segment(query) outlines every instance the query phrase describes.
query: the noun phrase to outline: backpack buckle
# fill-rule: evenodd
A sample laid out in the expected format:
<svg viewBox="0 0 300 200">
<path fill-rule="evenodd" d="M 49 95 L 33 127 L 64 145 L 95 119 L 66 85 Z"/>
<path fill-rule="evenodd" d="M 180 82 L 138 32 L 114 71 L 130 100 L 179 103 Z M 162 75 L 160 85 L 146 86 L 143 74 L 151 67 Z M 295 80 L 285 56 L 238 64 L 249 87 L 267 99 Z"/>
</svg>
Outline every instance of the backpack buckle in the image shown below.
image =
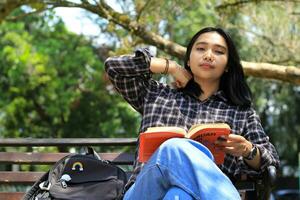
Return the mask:
<svg viewBox="0 0 300 200">
<path fill-rule="evenodd" d="M 51 182 L 50 184 L 49 182 L 47 186 L 43 185 L 45 184 L 45 181 L 41 183 L 40 182 L 39 186 L 41 190 L 44 190 L 49 191 L 51 186 Z"/>
</svg>

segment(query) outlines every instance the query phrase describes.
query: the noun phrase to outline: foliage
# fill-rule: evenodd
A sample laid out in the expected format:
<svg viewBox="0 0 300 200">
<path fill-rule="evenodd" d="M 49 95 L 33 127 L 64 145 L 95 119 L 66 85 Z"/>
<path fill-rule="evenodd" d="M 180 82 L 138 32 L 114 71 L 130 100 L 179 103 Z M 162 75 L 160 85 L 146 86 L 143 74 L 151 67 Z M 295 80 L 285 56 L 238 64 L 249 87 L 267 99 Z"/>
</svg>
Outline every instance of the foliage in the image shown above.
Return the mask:
<svg viewBox="0 0 300 200">
<path fill-rule="evenodd" d="M 0 128 L 2 137 L 125 137 L 137 132 L 138 122 L 138 117 L 128 105 L 124 103 L 118 95 L 114 94 L 109 95 L 103 80 L 103 61 L 99 60 L 96 50 L 86 38 L 67 31 L 63 22 L 50 11 L 40 16 L 31 16 L 15 23 L 1 23 L 0 56 L 0 66 L 1 74 L 0 81 L 2 97 L 0 101 Z"/>
<path fill-rule="evenodd" d="M 299 64 L 300 56 L 298 52 L 297 54 L 300 44 L 300 28 L 299 15 L 300 3 L 294 2 L 268 2 L 262 1 L 255 4 L 249 3 L 242 6 L 234 7 L 230 7 L 224 10 L 224 9 L 219 10 L 219 12 L 222 17 L 222 23 L 225 28 L 236 30 L 240 36 L 242 36 L 251 42 L 249 46 L 241 47 L 246 53 L 242 56 L 243 60 L 272 63 L 276 64 L 295 65 Z M 250 57 L 247 53 L 251 52 Z"/>
</svg>

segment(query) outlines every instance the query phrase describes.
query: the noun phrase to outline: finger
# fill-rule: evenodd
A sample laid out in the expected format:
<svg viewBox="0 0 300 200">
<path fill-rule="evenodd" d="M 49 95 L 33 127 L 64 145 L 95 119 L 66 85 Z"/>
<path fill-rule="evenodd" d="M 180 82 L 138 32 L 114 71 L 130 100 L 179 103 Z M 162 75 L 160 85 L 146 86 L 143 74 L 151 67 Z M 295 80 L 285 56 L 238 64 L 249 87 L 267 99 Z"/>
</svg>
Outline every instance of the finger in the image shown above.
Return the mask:
<svg viewBox="0 0 300 200">
<path fill-rule="evenodd" d="M 235 150 L 235 148 L 233 147 L 223 147 L 223 150 L 227 153 L 236 151 Z"/>
<path fill-rule="evenodd" d="M 234 148 L 238 147 L 240 143 L 233 142 L 227 141 L 220 141 L 222 142 L 217 142 L 214 144 L 218 147 L 234 147 Z"/>
<path fill-rule="evenodd" d="M 246 139 L 242 136 L 234 134 L 229 134 L 227 138 L 228 138 L 228 140 L 232 141 L 241 142 L 245 140 Z"/>
<path fill-rule="evenodd" d="M 228 139 L 228 136 L 224 135 L 220 135 L 222 136 L 219 136 L 215 142 L 216 145 L 223 145 L 224 144 L 225 145 Z"/>
<path fill-rule="evenodd" d="M 218 141 L 220 142 L 227 141 L 228 136 L 224 135 L 222 135 L 218 137 L 217 140 Z"/>
<path fill-rule="evenodd" d="M 229 154 L 233 156 L 240 156 L 240 152 L 235 149 L 236 148 L 230 147 L 224 147 L 223 151 L 227 154 Z"/>
<path fill-rule="evenodd" d="M 227 140 L 228 141 L 220 141 L 215 143 L 216 147 L 220 148 L 218 147 L 230 148 L 231 150 L 231 148 L 236 150 L 239 151 L 244 149 L 244 143 L 242 142 L 231 141 Z"/>
<path fill-rule="evenodd" d="M 178 88 L 182 88 L 182 83 L 181 85 L 180 81 L 176 81 L 176 87 Z"/>
<path fill-rule="evenodd" d="M 215 144 L 226 146 L 236 146 L 241 143 L 240 141 L 236 141 L 230 140 L 220 141 L 220 140 Z"/>
<path fill-rule="evenodd" d="M 241 149 L 234 147 L 224 147 L 223 150 L 226 154 L 229 154 L 235 156 L 242 156 L 244 151 Z"/>
<path fill-rule="evenodd" d="M 187 80 L 189 80 L 193 77 L 192 76 L 188 71 L 184 69 L 183 75 L 184 75 Z"/>
</svg>

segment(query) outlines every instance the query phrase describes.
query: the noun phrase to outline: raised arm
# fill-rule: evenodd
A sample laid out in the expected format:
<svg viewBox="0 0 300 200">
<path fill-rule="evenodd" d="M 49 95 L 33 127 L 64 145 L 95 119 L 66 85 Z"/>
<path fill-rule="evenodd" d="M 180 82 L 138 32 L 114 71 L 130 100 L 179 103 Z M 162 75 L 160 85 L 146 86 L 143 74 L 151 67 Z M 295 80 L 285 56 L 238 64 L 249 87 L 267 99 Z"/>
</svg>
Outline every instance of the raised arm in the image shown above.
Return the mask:
<svg viewBox="0 0 300 200">
<path fill-rule="evenodd" d="M 117 90 L 124 98 L 128 102 L 138 111 L 142 114 L 142 109 L 144 102 L 144 98 L 152 87 L 158 86 L 158 83 L 152 79 L 151 80 L 152 73 L 163 73 L 170 74 L 174 77 L 177 82 L 177 86 L 181 87 L 187 83 L 191 76 L 185 69 L 179 66 L 176 62 L 172 61 L 162 58 L 156 58 L 152 57 L 147 49 L 140 49 L 135 52 L 135 55 L 126 55 L 115 57 L 109 57 L 105 62 L 105 68 L 109 78 Z"/>
<path fill-rule="evenodd" d="M 174 61 L 163 58 L 152 58 L 151 60 L 150 67 L 150 71 L 153 73 L 157 73 L 170 74 L 175 79 L 176 87 L 179 88 L 185 87 L 185 86 L 187 83 L 192 77 L 192 76 L 189 72 L 179 65 Z"/>
<path fill-rule="evenodd" d="M 123 96 L 125 100 L 139 112 L 142 113 L 142 109 L 144 101 L 144 97 L 145 97 L 150 86 L 151 76 L 151 72 L 149 68 L 150 64 L 151 57 L 149 52 L 145 49 L 140 49 L 135 52 L 135 55 L 126 55 L 115 57 L 109 57 L 105 62 L 105 69 L 107 73 L 109 78 L 115 87 L 118 92 Z"/>
</svg>

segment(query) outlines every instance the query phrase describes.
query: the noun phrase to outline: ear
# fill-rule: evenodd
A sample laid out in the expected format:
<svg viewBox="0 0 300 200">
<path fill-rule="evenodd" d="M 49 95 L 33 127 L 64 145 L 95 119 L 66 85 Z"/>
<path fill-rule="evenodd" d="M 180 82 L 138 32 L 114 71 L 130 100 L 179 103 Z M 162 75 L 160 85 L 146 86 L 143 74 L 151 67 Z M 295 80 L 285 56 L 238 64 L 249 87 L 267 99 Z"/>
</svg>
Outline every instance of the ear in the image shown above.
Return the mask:
<svg viewBox="0 0 300 200">
<path fill-rule="evenodd" d="M 191 67 L 190 66 L 190 61 L 188 59 L 187 64 L 187 66 Z"/>
</svg>

